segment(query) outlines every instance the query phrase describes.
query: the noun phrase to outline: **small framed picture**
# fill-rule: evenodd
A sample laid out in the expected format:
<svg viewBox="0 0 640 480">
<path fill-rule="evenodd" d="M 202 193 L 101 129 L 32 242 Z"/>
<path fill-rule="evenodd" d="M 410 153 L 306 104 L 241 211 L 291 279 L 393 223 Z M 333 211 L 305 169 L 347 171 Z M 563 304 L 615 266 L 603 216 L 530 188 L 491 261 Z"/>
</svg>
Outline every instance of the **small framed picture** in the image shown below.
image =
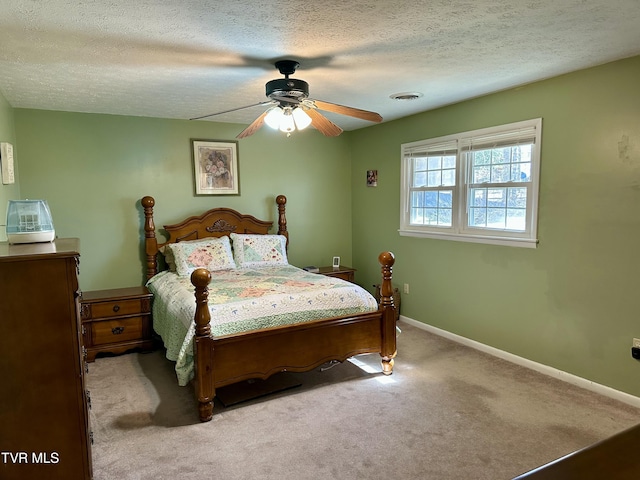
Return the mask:
<svg viewBox="0 0 640 480">
<path fill-rule="evenodd" d="M 238 157 L 237 142 L 198 140 L 191 139 L 194 170 L 195 195 L 239 195 Z"/>
<path fill-rule="evenodd" d="M 334 256 L 333 259 L 333 263 L 332 265 L 334 269 L 336 269 L 340 267 L 340 257 L 338 256 Z"/>
<path fill-rule="evenodd" d="M 366 182 L 368 187 L 376 187 L 377 185 L 377 180 L 378 174 L 377 170 L 367 170 L 367 178 Z"/>
</svg>

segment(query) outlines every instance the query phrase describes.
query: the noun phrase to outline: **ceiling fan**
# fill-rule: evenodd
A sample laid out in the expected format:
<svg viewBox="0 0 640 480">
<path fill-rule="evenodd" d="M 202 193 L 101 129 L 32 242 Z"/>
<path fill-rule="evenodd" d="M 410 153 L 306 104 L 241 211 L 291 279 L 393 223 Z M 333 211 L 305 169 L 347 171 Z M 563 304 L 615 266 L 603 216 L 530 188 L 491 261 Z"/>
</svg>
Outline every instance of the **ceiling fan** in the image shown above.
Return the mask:
<svg viewBox="0 0 640 480">
<path fill-rule="evenodd" d="M 339 136 L 343 130 L 319 112 L 320 110 L 349 116 L 373 122 L 381 122 L 382 118 L 378 113 L 309 98 L 309 86 L 307 82 L 291 77 L 299 66 L 299 62 L 292 60 L 281 60 L 275 62 L 275 66 L 284 77 L 283 79 L 275 79 L 266 83 L 266 95 L 269 100 L 224 111 L 192 118 L 190 120 L 196 120 L 253 107 L 272 105 L 236 137 L 243 138 L 252 135 L 265 124 L 289 134 L 297 129 L 300 130 L 311 125 L 326 136 Z"/>
</svg>

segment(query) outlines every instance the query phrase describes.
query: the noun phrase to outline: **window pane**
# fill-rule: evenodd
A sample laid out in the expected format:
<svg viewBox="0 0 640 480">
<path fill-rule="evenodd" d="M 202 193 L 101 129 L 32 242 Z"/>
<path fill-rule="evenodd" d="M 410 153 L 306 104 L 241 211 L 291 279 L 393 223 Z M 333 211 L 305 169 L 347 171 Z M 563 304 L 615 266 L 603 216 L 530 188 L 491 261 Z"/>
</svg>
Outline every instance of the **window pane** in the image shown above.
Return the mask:
<svg viewBox="0 0 640 480">
<path fill-rule="evenodd" d="M 486 208 L 471 208 L 469 216 L 469 225 L 473 227 L 486 227 Z"/>
<path fill-rule="evenodd" d="M 455 169 L 456 165 L 456 156 L 454 155 L 443 156 L 442 167 L 442 168 L 447 169 Z"/>
<path fill-rule="evenodd" d="M 511 165 L 511 181 L 516 182 L 529 182 L 531 173 L 531 163 L 516 163 Z"/>
<path fill-rule="evenodd" d="M 422 170 L 426 170 L 427 168 L 427 158 L 426 158 L 420 157 L 422 158 L 416 158 L 414 159 L 415 165 L 415 167 L 414 167 L 416 171 Z"/>
<path fill-rule="evenodd" d="M 476 207 L 486 207 L 487 201 L 486 189 L 471 189 L 471 206 Z"/>
<path fill-rule="evenodd" d="M 507 209 L 506 226 L 507 229 L 519 231 L 525 231 L 526 227 L 526 209 Z"/>
<path fill-rule="evenodd" d="M 443 191 L 412 192 L 412 200 L 410 212 L 410 223 L 414 225 L 427 225 L 452 226 L 452 201 L 453 193 L 450 189 Z"/>
<path fill-rule="evenodd" d="M 455 184 L 455 169 L 447 169 L 442 171 L 442 185 L 445 186 L 454 186 Z"/>
<path fill-rule="evenodd" d="M 438 206 L 441 208 L 449 208 L 449 210 L 452 206 L 452 191 L 440 191 L 438 196 L 439 198 Z"/>
<path fill-rule="evenodd" d="M 432 208 L 428 208 L 430 209 L 425 209 L 425 224 L 434 225 L 435 225 L 439 222 L 437 222 L 438 216 L 438 209 Z"/>
<path fill-rule="evenodd" d="M 514 208 L 526 208 L 527 202 L 527 188 L 521 187 L 516 188 L 508 188 L 508 199 L 507 206 Z"/>
<path fill-rule="evenodd" d="M 492 164 L 499 164 L 510 163 L 511 159 L 511 147 L 504 148 L 498 148 L 492 150 Z"/>
<path fill-rule="evenodd" d="M 412 187 L 421 187 L 426 186 L 427 182 L 427 176 L 426 172 L 416 172 L 414 175 L 413 183 Z"/>
<path fill-rule="evenodd" d="M 491 183 L 504 183 L 510 181 L 510 165 L 506 164 L 507 165 L 495 165 L 491 167 Z"/>
<path fill-rule="evenodd" d="M 490 189 L 487 189 L 487 203 L 489 207 L 506 207 L 506 188 L 494 188 Z"/>
<path fill-rule="evenodd" d="M 450 209 L 439 209 L 439 213 L 438 224 L 442 226 L 451 226 L 452 224 L 452 210 Z"/>
<path fill-rule="evenodd" d="M 472 183 L 485 183 L 490 182 L 491 176 L 491 168 L 488 166 L 483 166 L 479 167 L 473 167 L 473 176 Z"/>
<path fill-rule="evenodd" d="M 430 187 L 437 187 L 442 185 L 441 171 L 439 170 L 435 170 L 437 171 L 429 171 L 428 174 L 428 182 L 427 186 Z"/>
<path fill-rule="evenodd" d="M 473 162 L 473 166 L 489 165 L 491 162 L 491 150 L 483 150 L 479 151 L 472 152 Z"/>
<path fill-rule="evenodd" d="M 439 157 L 429 157 L 428 160 L 428 169 L 431 170 L 437 170 L 441 169 L 441 163 L 442 157 L 438 156 Z"/>
<path fill-rule="evenodd" d="M 518 159 L 513 161 L 527 162 L 530 163 L 532 160 L 532 152 L 533 144 L 528 144 L 526 145 L 522 145 L 514 147 L 518 152 Z"/>
<path fill-rule="evenodd" d="M 425 201 L 424 206 L 429 207 L 437 207 L 438 205 L 438 192 L 436 191 L 430 191 L 426 192 L 422 192 L 425 194 Z"/>
<path fill-rule="evenodd" d="M 504 229 L 506 225 L 506 210 L 501 208 L 487 208 L 487 227 L 490 228 Z"/>
</svg>

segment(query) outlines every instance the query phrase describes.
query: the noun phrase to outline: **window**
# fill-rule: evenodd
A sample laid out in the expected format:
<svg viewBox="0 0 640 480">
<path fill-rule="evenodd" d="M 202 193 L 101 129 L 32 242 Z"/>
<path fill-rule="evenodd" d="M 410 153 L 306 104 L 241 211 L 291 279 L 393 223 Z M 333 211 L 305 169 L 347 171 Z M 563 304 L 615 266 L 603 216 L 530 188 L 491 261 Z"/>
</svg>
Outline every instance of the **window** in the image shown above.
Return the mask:
<svg viewBox="0 0 640 480">
<path fill-rule="evenodd" d="M 537 212 L 542 119 L 537 119 L 436 138 L 402 145 L 401 235 L 486 243 L 536 248 L 537 240 Z"/>
</svg>

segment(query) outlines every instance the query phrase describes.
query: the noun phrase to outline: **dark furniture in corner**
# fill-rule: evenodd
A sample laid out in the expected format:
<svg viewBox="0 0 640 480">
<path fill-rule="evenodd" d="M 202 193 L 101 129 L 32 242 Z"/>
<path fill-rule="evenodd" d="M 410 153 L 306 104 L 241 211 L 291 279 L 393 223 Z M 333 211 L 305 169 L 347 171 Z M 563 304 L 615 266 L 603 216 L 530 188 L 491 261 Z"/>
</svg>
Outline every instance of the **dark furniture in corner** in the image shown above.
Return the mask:
<svg viewBox="0 0 640 480">
<path fill-rule="evenodd" d="M 78 299 L 79 295 L 78 273 L 79 255 L 79 239 L 58 239 L 51 243 L 9 245 L 0 243 L 0 360 L 0 377 L 2 381 L 2 392 L 0 396 L 0 450 L 4 454 L 0 464 L 0 477 L 4 480 L 20 479 L 79 480 L 92 479 L 91 440 L 89 421 L 89 395 L 85 388 L 85 370 Z"/>
<path fill-rule="evenodd" d="M 640 457 L 637 452 L 640 444 L 640 424 L 629 429 L 625 430 L 595 444 L 560 458 L 517 477 L 513 480 L 630 480 L 637 479 L 640 474 Z"/>
</svg>

